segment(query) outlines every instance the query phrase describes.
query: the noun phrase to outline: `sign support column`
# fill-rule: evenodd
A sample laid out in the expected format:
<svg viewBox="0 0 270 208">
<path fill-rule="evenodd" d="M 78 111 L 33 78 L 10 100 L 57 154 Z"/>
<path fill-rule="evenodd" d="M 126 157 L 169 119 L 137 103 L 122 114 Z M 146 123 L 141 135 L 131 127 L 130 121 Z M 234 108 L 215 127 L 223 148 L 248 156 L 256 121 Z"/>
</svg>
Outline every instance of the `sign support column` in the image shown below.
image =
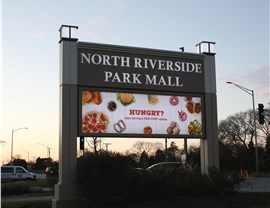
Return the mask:
<svg viewBox="0 0 270 208">
<path fill-rule="evenodd" d="M 75 177 L 77 162 L 77 108 L 78 110 L 77 101 L 77 39 L 67 38 L 61 38 L 60 43 L 60 106 L 59 143 L 59 182 L 55 186 L 55 192 L 54 197 L 52 201 L 52 208 L 63 208 L 76 207 L 75 201 L 76 199 L 74 181 L 77 178 Z"/>
<path fill-rule="evenodd" d="M 217 106 L 216 85 L 215 62 L 215 58 L 213 53 L 206 53 L 205 56 L 204 66 L 205 70 L 205 107 L 206 105 L 205 112 L 205 118 L 206 130 L 205 132 L 206 138 L 200 140 L 201 164 L 201 174 L 208 174 L 209 169 L 214 167 L 219 169 L 219 156 L 218 133 L 218 128 L 217 123 L 218 125 L 217 114 Z"/>
</svg>

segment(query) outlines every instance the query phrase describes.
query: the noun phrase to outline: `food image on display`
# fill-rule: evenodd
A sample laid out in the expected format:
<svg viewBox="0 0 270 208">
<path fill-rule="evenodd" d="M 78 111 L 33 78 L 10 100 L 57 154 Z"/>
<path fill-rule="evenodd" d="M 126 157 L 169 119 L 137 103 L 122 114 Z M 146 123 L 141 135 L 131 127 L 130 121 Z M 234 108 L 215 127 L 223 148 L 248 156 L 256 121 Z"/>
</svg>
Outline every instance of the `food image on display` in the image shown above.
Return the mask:
<svg viewBox="0 0 270 208">
<path fill-rule="evenodd" d="M 194 103 L 192 101 L 188 101 L 190 102 L 187 102 L 186 107 L 188 112 L 192 114 L 193 114 L 194 110 Z"/>
<path fill-rule="evenodd" d="M 82 91 L 82 104 L 86 104 L 90 103 L 93 97 L 92 93 L 89 91 Z"/>
<path fill-rule="evenodd" d="M 113 112 L 114 111 L 116 110 L 117 106 L 115 102 L 113 101 L 109 101 L 111 102 L 108 102 L 107 106 L 108 110 Z"/>
<path fill-rule="evenodd" d="M 118 93 L 117 96 L 117 100 L 118 100 L 125 106 L 127 106 L 135 102 L 136 100 L 132 93 Z"/>
<path fill-rule="evenodd" d="M 187 114 L 185 112 L 181 110 L 182 111 L 178 111 L 180 121 L 181 120 L 182 121 L 186 121 L 187 117 Z"/>
<path fill-rule="evenodd" d="M 90 111 L 83 116 L 82 121 L 82 132 L 85 133 L 106 133 L 108 129 L 109 121 L 108 116 L 105 114 L 101 112 L 94 111 Z"/>
<path fill-rule="evenodd" d="M 174 106 L 176 106 L 179 102 L 179 100 L 177 96 L 171 96 L 169 100 L 170 104 Z"/>
<path fill-rule="evenodd" d="M 100 92 L 94 91 L 82 91 L 82 103 L 83 105 L 92 103 L 93 104 L 94 104 L 98 105 L 102 103 L 102 100 Z"/>
<path fill-rule="evenodd" d="M 189 122 L 188 127 L 188 131 L 190 135 L 200 135 L 202 132 L 202 127 L 201 123 L 197 120 L 196 120 Z"/>
<path fill-rule="evenodd" d="M 174 121 L 172 121 L 167 128 L 167 130 L 166 130 L 168 134 L 175 134 L 173 135 L 178 134 L 179 134 L 181 129 L 180 128 L 178 124 Z"/>
<path fill-rule="evenodd" d="M 152 134 L 153 131 L 151 127 L 149 126 L 144 127 L 144 131 L 143 129 L 144 134 Z"/>
<path fill-rule="evenodd" d="M 126 125 L 124 121 L 123 120 L 119 120 L 118 122 L 113 125 L 114 129 L 117 133 L 121 133 L 126 129 Z"/>
<path fill-rule="evenodd" d="M 194 106 L 194 113 L 200 113 L 201 111 L 201 103 L 195 103 Z"/>
<path fill-rule="evenodd" d="M 204 118 L 204 99 L 202 95 L 191 94 L 179 95 L 175 93 L 170 95 L 164 94 L 155 94 L 151 91 L 146 92 L 145 94 L 125 91 L 126 92 L 116 91 L 112 92 L 104 91 L 97 91 L 99 89 L 82 87 L 80 91 L 79 103 L 81 107 L 79 119 L 79 133 L 83 136 L 96 136 L 100 133 L 100 136 L 118 137 L 129 137 L 130 135 L 136 137 L 176 137 L 174 138 L 183 137 L 191 138 L 200 137 L 204 137 Z"/>
<path fill-rule="evenodd" d="M 188 96 L 187 96 L 183 99 L 188 102 L 191 101 L 192 101 L 192 97 Z"/>
<path fill-rule="evenodd" d="M 148 95 L 148 99 L 149 103 L 154 105 L 158 103 L 159 101 L 157 95 Z"/>
<path fill-rule="evenodd" d="M 194 114 L 198 113 L 197 114 L 201 112 L 201 103 L 197 102 L 189 101 L 187 101 L 186 106 L 187 110 L 190 114 Z"/>
</svg>

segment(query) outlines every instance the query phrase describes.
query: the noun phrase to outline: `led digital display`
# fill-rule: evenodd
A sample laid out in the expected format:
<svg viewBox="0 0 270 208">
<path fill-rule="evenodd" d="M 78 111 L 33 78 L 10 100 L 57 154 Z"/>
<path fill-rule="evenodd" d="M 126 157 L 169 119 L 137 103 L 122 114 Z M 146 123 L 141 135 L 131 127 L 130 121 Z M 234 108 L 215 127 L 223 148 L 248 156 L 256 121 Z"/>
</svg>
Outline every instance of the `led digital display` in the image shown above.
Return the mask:
<svg viewBox="0 0 270 208">
<path fill-rule="evenodd" d="M 82 136 L 128 136 L 161 137 L 203 137 L 203 125 L 202 121 L 203 107 L 203 100 L 201 96 L 190 96 L 146 94 L 137 94 L 126 92 L 102 92 L 84 88 L 80 90 L 81 106 L 81 111 L 80 132 Z"/>
</svg>

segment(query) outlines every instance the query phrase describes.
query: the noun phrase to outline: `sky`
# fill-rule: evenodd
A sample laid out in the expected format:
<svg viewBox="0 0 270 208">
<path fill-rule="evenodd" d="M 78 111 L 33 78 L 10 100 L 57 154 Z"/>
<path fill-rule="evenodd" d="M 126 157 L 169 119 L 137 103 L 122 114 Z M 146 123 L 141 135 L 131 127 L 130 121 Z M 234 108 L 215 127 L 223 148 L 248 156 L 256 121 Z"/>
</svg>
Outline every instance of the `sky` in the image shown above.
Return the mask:
<svg viewBox="0 0 270 208">
<path fill-rule="evenodd" d="M 185 52 L 197 53 L 195 45 L 202 41 L 215 41 L 215 54 L 216 69 L 218 120 L 222 120 L 236 113 L 252 109 L 252 97 L 235 86 L 226 84 L 226 81 L 231 81 L 254 91 L 256 109 L 259 103 L 263 103 L 266 107 L 269 102 L 269 0 L 242 0 L 234 1 L 208 0 L 202 1 L 188 0 L 147 0 L 90 0 L 49 0 L 45 1 L 37 0 L 1 0 L 1 7 L 1 133 L 2 161 L 9 161 L 11 154 L 12 129 L 21 129 L 13 133 L 13 155 L 19 155 L 23 158 L 32 160 L 38 157 L 47 157 L 47 151 L 50 147 L 50 155 L 53 159 L 58 160 L 59 126 L 59 31 L 60 25 L 73 25 L 78 26 L 78 35 L 79 41 L 178 51 L 180 47 L 184 47 Z M 128 151 L 137 139 L 110 138 L 103 138 L 103 142 L 111 143 L 109 150 Z M 177 144 L 181 145 L 182 140 L 177 140 Z M 197 141 L 191 140 L 190 144 Z"/>
</svg>

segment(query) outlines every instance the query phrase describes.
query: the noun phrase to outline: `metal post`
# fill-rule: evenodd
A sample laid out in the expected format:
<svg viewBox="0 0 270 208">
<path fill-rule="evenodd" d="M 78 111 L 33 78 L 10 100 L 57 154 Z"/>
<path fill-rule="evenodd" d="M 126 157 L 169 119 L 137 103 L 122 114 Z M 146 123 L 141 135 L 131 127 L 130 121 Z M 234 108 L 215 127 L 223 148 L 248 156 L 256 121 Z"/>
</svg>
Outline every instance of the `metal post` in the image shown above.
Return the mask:
<svg viewBox="0 0 270 208">
<path fill-rule="evenodd" d="M 26 127 L 21 127 L 23 128 L 13 129 L 12 130 L 12 135 L 11 148 L 11 156 L 10 163 L 12 166 L 13 162 L 12 160 L 13 156 L 13 142 L 14 132 L 17 131 L 21 130 L 22 129 L 29 129 Z"/>
<path fill-rule="evenodd" d="M 253 121 L 254 125 L 255 141 L 255 150 L 256 166 L 256 176 L 259 176 L 259 168 L 258 153 L 257 136 L 256 119 L 255 102 L 254 95 L 254 91 L 239 85 L 232 82 L 225 82 L 228 84 L 232 84 L 234 85 L 245 92 L 252 96 L 253 110 Z"/>
<path fill-rule="evenodd" d="M 12 129 L 12 135 L 11 148 L 11 152 L 10 165 L 13 165 L 13 160 L 12 162 L 13 154 L 13 139 L 14 129 Z"/>
<path fill-rule="evenodd" d="M 184 154 L 186 154 L 186 156 L 188 152 L 187 149 L 187 138 L 184 138 Z"/>
<path fill-rule="evenodd" d="M 252 89 L 252 93 L 253 109 L 254 124 L 255 138 L 255 149 L 256 165 L 256 176 L 259 176 L 259 168 L 258 159 L 258 155 L 257 140 L 257 135 L 256 120 L 256 116 L 255 105 L 254 96 L 254 92 Z"/>
<path fill-rule="evenodd" d="M 108 146 L 112 144 L 110 143 L 102 143 L 105 144 L 106 148 L 106 152 L 108 152 Z"/>
<path fill-rule="evenodd" d="M 167 138 L 165 138 L 165 159 L 166 163 L 168 160 L 167 147 Z"/>
</svg>

